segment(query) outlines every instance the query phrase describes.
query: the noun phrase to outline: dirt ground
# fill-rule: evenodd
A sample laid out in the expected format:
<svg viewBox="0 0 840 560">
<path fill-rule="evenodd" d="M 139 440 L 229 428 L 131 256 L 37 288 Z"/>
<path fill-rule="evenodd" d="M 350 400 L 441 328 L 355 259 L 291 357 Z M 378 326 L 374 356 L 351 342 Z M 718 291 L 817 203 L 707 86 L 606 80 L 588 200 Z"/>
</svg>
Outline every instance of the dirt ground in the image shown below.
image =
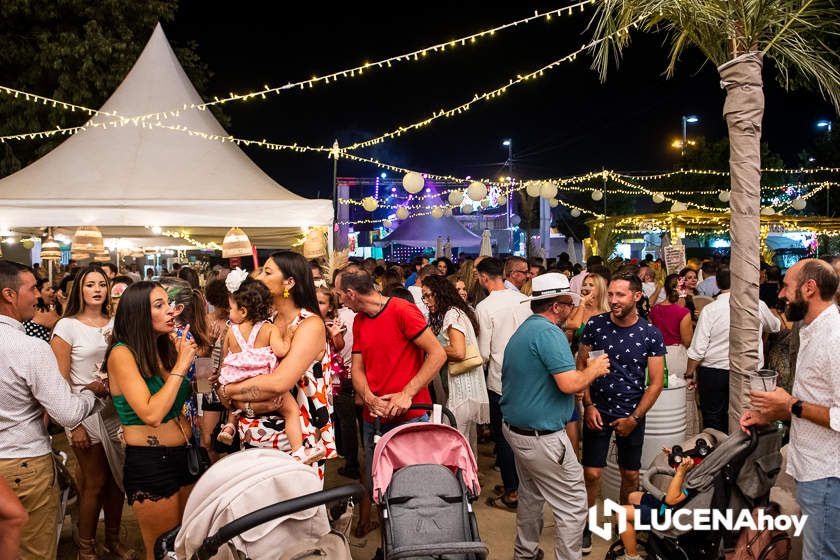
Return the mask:
<svg viewBox="0 0 840 560">
<path fill-rule="evenodd" d="M 515 512 L 488 507 L 485 502 L 486 498 L 493 495 L 493 487 L 501 482 L 499 473 L 493 469 L 492 444 L 481 444 L 479 451 L 479 478 L 482 488 L 481 498 L 473 505 L 482 539 L 490 548 L 490 560 L 508 560 L 513 558 L 513 545 L 515 530 Z M 351 536 L 351 552 L 354 560 L 371 560 L 380 542 L 380 536 L 377 530 L 360 539 Z M 124 509 L 122 532 L 124 541 L 137 550 L 142 552 L 143 548 L 138 525 L 130 508 L 126 505 Z M 76 549 L 73 540 L 69 515 L 65 521 L 59 545 L 58 558 L 62 560 L 76 560 Z M 554 522 L 547 508 L 541 543 L 546 559 L 553 558 L 553 542 Z M 328 462 L 326 485 L 330 487 L 351 482 L 337 474 L 336 469 L 343 464 L 343 460 L 338 459 Z M 600 559 L 604 558 L 608 546 L 607 542 L 593 536 L 593 552 L 585 558 Z M 75 472 L 75 461 L 63 433 L 55 437 L 55 447 L 68 452 L 70 471 Z M 101 547 L 104 537 L 104 524 L 100 522 L 98 539 Z M 102 558 L 109 558 L 103 553 Z"/>
</svg>

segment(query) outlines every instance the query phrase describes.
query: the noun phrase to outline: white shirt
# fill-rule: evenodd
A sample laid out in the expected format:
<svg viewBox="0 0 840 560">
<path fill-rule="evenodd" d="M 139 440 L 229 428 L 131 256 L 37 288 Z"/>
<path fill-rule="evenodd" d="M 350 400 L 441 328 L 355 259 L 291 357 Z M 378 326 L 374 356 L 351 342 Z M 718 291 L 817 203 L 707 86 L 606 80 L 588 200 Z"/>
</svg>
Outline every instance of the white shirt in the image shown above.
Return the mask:
<svg viewBox="0 0 840 560">
<path fill-rule="evenodd" d="M 829 408 L 830 429 L 807 420 L 792 416 L 787 472 L 797 481 L 804 482 L 840 476 L 840 314 L 836 305 L 831 305 L 807 325 L 803 323 L 800 329 L 800 342 L 792 395 L 807 402 Z"/>
<path fill-rule="evenodd" d="M 417 283 L 407 288 L 414 298 L 415 305 L 417 305 L 427 322 L 429 318 L 429 312 L 428 308 L 423 300 L 422 295 L 422 289 Z"/>
<path fill-rule="evenodd" d="M 339 308 L 337 313 L 340 320 L 346 327 L 346 331 L 344 333 L 344 337 L 345 344 L 344 348 L 340 353 L 345 366 L 348 372 L 351 371 L 352 365 L 353 331 L 353 325 L 356 313 L 345 306 Z"/>
<path fill-rule="evenodd" d="M 52 337 L 58 337 L 71 347 L 70 372 L 71 389 L 78 394 L 84 386 L 98 379 L 104 357 L 108 347 L 108 342 L 113 326 L 113 320 L 109 321 L 104 327 L 93 327 L 85 324 L 75 318 L 67 317 L 59 320 L 55 326 Z"/>
<path fill-rule="evenodd" d="M 642 282 L 643 291 L 644 295 L 649 299 L 651 298 L 656 291 L 657 287 L 657 283 L 653 282 Z M 663 286 L 659 291 L 656 301 L 650 301 L 651 306 L 658 304 L 665 300 L 665 290 Z"/>
<path fill-rule="evenodd" d="M 712 297 L 716 296 L 720 291 L 717 284 L 715 276 L 709 276 L 702 281 L 698 283 L 697 288 L 698 293 L 703 296 Z"/>
<path fill-rule="evenodd" d="M 729 357 L 730 299 L 730 294 L 726 292 L 719 295 L 715 300 L 704 307 L 700 314 L 688 352 L 688 358 L 698 361 L 705 367 L 726 370 L 730 370 Z M 772 314 L 767 306 L 763 301 L 759 300 L 759 315 L 760 319 L 759 332 L 758 357 L 759 364 L 763 363 L 763 346 L 760 336 L 763 331 L 772 333 L 779 332 L 781 325 L 779 319 Z"/>
<path fill-rule="evenodd" d="M 580 294 L 583 281 L 588 273 L 585 269 L 578 274 L 572 277 L 570 281 L 570 291 L 574 293 Z"/>
<path fill-rule="evenodd" d="M 519 293 L 520 293 L 520 290 L 512 283 L 508 280 L 505 280 L 504 283 L 505 288 L 514 292 Z"/>
<path fill-rule="evenodd" d="M 10 317 L 0 315 L 0 459 L 38 457 L 51 453 L 50 439 L 42 419 L 44 410 L 61 425 L 68 427 L 75 426 L 98 408 L 95 396 L 90 392 L 74 395 L 59 370 L 55 357 L 48 344 L 43 340 L 25 335 L 23 324 Z"/>
<path fill-rule="evenodd" d="M 478 343 L 480 353 L 483 359 L 488 365 L 487 388 L 500 396 L 502 392 L 501 376 L 504 353 L 507 344 L 511 337 L 517 329 L 532 313 L 528 302 L 522 303 L 525 299 L 519 292 L 505 289 L 493 291 L 476 306 L 476 313 L 479 324 Z"/>
</svg>

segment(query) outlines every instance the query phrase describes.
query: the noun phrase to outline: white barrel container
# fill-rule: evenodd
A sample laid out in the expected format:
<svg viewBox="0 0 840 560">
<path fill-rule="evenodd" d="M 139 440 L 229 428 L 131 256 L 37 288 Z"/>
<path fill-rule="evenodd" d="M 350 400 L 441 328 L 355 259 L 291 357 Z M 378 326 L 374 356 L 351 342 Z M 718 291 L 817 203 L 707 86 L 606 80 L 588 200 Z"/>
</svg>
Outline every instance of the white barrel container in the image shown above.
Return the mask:
<svg viewBox="0 0 840 560">
<path fill-rule="evenodd" d="M 680 444 L 686 438 L 686 381 L 670 376 L 669 381 L 669 387 L 664 389 L 653 406 L 646 415 L 645 437 L 641 459 L 641 477 L 655 457 L 662 452 L 662 448 Z M 617 453 L 614 435 L 609 448 L 606 467 L 602 471 L 601 485 L 603 497 L 611 499 L 618 502 L 620 490 L 620 475 L 617 463 Z"/>
</svg>

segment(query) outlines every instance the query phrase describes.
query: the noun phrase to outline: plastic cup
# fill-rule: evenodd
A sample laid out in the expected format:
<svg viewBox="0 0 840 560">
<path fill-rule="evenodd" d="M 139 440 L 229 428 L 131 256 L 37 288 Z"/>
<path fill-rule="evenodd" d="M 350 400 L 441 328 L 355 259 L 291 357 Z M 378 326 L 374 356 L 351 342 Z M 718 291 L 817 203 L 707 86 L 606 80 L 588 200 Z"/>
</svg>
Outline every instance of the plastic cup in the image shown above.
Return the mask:
<svg viewBox="0 0 840 560">
<path fill-rule="evenodd" d="M 589 354 L 589 358 L 594 359 L 599 357 L 605 354 L 605 350 L 590 350 Z"/>
<path fill-rule="evenodd" d="M 769 369 L 760 369 L 753 373 L 750 378 L 750 387 L 752 391 L 769 392 L 774 391 L 776 387 L 778 374 L 777 371 Z"/>
<path fill-rule="evenodd" d="M 211 373 L 213 373 L 213 365 L 212 358 L 206 357 L 199 357 L 195 359 L 195 370 L 196 390 L 200 393 L 208 393 L 212 389 L 208 378 Z"/>
</svg>

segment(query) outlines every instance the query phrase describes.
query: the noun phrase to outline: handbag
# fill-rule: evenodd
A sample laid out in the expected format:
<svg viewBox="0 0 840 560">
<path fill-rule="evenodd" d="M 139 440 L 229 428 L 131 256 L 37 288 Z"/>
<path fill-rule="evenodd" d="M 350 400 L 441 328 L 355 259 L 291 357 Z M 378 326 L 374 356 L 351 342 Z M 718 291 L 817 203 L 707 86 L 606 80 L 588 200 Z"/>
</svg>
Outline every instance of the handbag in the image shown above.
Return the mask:
<svg viewBox="0 0 840 560">
<path fill-rule="evenodd" d="M 178 421 L 176 424 L 184 437 L 186 446 L 186 459 L 188 471 L 192 476 L 200 476 L 209 469 L 211 463 L 207 450 L 202 447 L 197 447 L 193 445 Z"/>
<path fill-rule="evenodd" d="M 450 375 L 459 375 L 465 373 L 483 365 L 483 360 L 479 353 L 477 346 L 471 344 L 466 346 L 465 357 L 462 361 L 448 363 L 448 371 Z"/>
</svg>

